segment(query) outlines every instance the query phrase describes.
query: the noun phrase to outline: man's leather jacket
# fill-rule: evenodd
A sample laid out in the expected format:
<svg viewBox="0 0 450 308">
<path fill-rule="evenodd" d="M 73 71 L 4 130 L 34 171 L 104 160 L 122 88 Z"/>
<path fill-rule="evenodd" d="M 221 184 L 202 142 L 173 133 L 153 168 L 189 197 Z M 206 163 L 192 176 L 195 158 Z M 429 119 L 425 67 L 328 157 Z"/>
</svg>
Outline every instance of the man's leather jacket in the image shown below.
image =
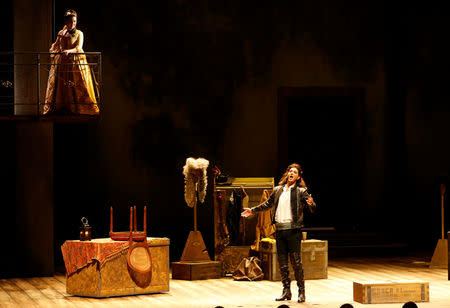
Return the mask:
<svg viewBox="0 0 450 308">
<path fill-rule="evenodd" d="M 290 204 L 291 202 L 292 219 L 291 228 L 296 229 L 304 227 L 303 220 L 303 212 L 305 207 L 308 208 L 311 213 L 315 211 L 316 205 L 314 202 L 309 206 L 306 201 L 310 195 L 305 188 L 296 185 L 291 189 Z M 277 209 L 280 196 L 283 191 L 283 186 L 276 186 L 270 196 L 266 201 L 259 205 L 250 209 L 255 213 L 266 210 L 275 207 L 273 213 L 272 221 L 275 225 L 275 216 Z"/>
</svg>

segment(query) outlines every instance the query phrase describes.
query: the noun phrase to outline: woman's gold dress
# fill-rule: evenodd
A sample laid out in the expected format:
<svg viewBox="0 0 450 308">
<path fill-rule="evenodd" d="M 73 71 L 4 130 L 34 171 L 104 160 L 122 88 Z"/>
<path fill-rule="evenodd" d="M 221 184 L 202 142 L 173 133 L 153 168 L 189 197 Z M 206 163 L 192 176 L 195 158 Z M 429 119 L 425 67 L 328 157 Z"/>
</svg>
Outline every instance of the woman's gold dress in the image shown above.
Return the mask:
<svg viewBox="0 0 450 308">
<path fill-rule="evenodd" d="M 99 110 L 97 102 L 98 94 L 98 88 L 92 71 L 87 63 L 85 54 L 73 54 L 71 53 L 67 55 L 63 54 L 58 54 L 52 55 L 52 58 L 47 87 L 45 102 L 41 110 L 42 115 L 59 114 L 80 114 L 95 115 L 99 114 Z M 76 49 L 76 53 L 84 53 L 82 48 L 84 36 L 80 30 L 76 30 L 74 34 L 67 33 L 56 41 L 51 47 L 50 52 L 58 52 L 69 49 Z"/>
</svg>

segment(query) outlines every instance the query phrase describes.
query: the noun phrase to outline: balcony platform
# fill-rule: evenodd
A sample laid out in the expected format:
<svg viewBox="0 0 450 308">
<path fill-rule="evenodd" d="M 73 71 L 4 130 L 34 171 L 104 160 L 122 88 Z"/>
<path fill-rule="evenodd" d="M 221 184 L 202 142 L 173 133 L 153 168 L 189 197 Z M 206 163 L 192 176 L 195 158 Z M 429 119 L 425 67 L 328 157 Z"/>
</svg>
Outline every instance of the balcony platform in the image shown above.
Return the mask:
<svg viewBox="0 0 450 308">
<path fill-rule="evenodd" d="M 52 115 L 48 116 L 26 115 L 28 116 L 22 115 L 10 115 L 6 116 L 0 116 L 0 121 L 15 121 L 19 122 L 26 121 L 44 121 L 61 123 L 72 122 L 70 123 L 77 122 L 85 122 L 98 121 L 101 117 L 98 115 Z"/>
</svg>

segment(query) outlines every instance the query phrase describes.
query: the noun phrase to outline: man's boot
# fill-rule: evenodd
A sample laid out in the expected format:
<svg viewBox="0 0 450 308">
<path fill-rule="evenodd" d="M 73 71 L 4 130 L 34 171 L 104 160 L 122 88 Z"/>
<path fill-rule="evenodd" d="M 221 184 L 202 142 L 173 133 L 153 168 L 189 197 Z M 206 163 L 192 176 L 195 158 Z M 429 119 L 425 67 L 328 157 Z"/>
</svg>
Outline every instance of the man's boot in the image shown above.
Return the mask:
<svg viewBox="0 0 450 308">
<path fill-rule="evenodd" d="M 290 285 L 291 281 L 289 277 L 289 271 L 288 256 L 286 255 L 278 255 L 278 259 L 281 277 L 281 280 L 283 285 L 283 289 L 281 297 L 277 298 L 276 297 L 276 301 L 290 300 L 292 296 L 291 290 L 290 289 Z"/>
<path fill-rule="evenodd" d="M 291 260 L 292 266 L 293 264 L 295 278 L 297 282 L 298 290 L 298 302 L 300 303 L 305 302 L 305 292 L 304 275 L 302 266 L 300 253 L 295 252 L 290 254 Z"/>
</svg>

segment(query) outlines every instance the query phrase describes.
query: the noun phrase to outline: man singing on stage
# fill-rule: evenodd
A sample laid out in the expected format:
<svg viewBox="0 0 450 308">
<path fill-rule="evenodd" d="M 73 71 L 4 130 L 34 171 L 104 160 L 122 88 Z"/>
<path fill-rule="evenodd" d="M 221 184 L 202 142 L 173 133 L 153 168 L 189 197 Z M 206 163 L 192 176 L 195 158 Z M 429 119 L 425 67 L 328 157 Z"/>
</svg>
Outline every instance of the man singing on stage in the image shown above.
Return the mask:
<svg viewBox="0 0 450 308">
<path fill-rule="evenodd" d="M 307 192 L 307 188 L 302 176 L 302 170 L 299 164 L 294 163 L 288 166 L 279 183 L 274 189 L 268 200 L 261 204 L 255 207 L 246 209 L 241 215 L 244 217 L 248 217 L 254 213 L 270 209 L 274 206 L 274 216 L 272 220 L 276 227 L 276 244 L 278 260 L 283 287 L 283 291 L 281 297 L 276 299 L 277 301 L 290 300 L 292 296 L 290 288 L 289 267 L 288 255 L 290 255 L 291 263 L 294 269 L 295 278 L 298 286 L 298 303 L 305 302 L 305 290 L 303 270 L 301 260 L 301 229 L 303 226 L 303 211 L 306 206 L 313 213 L 316 205 L 311 195 Z"/>
</svg>

